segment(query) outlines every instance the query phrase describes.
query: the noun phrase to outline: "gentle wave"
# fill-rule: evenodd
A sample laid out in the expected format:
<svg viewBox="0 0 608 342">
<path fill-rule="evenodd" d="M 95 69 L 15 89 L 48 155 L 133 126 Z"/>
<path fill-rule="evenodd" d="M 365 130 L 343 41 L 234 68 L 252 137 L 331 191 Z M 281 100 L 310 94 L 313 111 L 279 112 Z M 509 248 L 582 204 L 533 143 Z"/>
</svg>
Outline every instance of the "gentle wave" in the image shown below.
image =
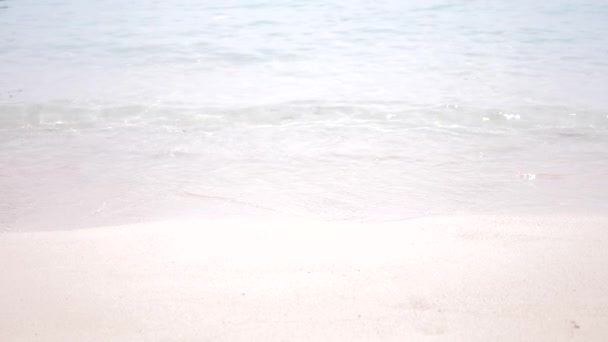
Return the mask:
<svg viewBox="0 0 608 342">
<path fill-rule="evenodd" d="M 225 127 L 247 125 L 253 128 L 265 125 L 275 125 L 279 127 L 326 127 L 357 126 L 391 130 L 408 129 L 434 129 L 457 133 L 497 134 L 509 131 L 530 131 L 546 129 L 570 130 L 570 135 L 605 134 L 608 129 L 608 114 L 600 111 L 577 111 L 565 108 L 531 108 L 508 111 L 448 105 L 425 107 L 393 102 L 368 104 L 329 104 L 321 102 L 298 102 L 283 104 L 234 108 L 212 107 L 147 105 L 97 106 L 81 106 L 57 103 L 53 104 L 0 104 L 0 129 L 15 129 L 20 128 L 39 129 L 98 129 L 140 126 L 155 126 L 170 129 L 221 129 Z"/>
</svg>

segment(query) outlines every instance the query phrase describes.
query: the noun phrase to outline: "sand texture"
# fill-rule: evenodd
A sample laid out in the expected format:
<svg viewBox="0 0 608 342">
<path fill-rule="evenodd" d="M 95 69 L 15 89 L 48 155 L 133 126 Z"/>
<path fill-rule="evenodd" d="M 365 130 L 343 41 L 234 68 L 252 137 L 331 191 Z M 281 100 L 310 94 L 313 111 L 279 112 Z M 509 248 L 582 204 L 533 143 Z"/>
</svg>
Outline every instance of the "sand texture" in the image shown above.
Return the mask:
<svg viewBox="0 0 608 342">
<path fill-rule="evenodd" d="M 0 341 L 422 341 L 426 340 L 473 341 L 608 341 L 608 219 L 597 217 L 452 217 L 415 219 L 401 222 L 374 224 L 299 222 L 169 222 L 69 231 L 0 234 Z"/>
</svg>

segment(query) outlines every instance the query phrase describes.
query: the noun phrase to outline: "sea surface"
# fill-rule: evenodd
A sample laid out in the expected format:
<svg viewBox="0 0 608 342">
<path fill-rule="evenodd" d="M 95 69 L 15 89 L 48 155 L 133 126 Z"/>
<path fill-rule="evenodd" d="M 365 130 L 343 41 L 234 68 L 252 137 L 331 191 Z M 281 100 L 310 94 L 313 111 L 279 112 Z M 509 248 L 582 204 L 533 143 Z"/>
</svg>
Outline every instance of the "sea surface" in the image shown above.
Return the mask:
<svg viewBox="0 0 608 342">
<path fill-rule="evenodd" d="M 455 0 L 403 1 L 269 0 L 83 1 L 0 0 L 0 229 L 8 231 L 70 229 L 174 219 L 250 219 L 297 218 L 367 222 L 393 221 L 425 216 L 484 214 L 530 215 L 543 214 L 601 215 L 608 213 L 608 0 L 513 0 L 509 1 Z"/>
</svg>

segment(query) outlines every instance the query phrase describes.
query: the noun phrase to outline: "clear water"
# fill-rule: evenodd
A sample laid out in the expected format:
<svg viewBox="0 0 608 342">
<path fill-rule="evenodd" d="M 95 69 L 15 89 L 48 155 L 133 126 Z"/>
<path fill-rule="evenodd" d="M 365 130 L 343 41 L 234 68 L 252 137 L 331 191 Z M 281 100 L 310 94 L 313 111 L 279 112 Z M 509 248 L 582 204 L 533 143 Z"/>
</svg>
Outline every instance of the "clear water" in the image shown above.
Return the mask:
<svg viewBox="0 0 608 342">
<path fill-rule="evenodd" d="M 510 214 L 561 213 L 604 214 L 608 207 L 608 1 L 574 1 L 315 1 L 279 0 L 257 1 L 68 1 L 0 0 L 0 226 L 6 230 L 67 229 L 169 219 L 302 217 L 329 220 L 386 221 L 431 215 L 503 213 Z"/>
</svg>

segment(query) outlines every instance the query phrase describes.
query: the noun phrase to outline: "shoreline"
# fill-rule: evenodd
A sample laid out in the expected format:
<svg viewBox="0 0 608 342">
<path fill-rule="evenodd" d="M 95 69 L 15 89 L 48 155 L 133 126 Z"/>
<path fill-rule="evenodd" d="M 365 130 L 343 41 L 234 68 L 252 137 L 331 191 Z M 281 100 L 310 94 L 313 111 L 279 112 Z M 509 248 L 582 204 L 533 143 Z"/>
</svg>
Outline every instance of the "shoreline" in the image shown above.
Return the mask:
<svg viewBox="0 0 608 342">
<path fill-rule="evenodd" d="M 41 341 L 86 340 L 313 340 L 484 340 L 605 340 L 608 336 L 608 277 L 608 217 L 561 216 L 529 217 L 466 217 L 417 218 L 400 222 L 366 224 L 301 221 L 205 221 L 148 223 L 125 226 L 58 231 L 0 233 L 0 265 L 5 279 L 0 286 L 0 340 Z"/>
</svg>

